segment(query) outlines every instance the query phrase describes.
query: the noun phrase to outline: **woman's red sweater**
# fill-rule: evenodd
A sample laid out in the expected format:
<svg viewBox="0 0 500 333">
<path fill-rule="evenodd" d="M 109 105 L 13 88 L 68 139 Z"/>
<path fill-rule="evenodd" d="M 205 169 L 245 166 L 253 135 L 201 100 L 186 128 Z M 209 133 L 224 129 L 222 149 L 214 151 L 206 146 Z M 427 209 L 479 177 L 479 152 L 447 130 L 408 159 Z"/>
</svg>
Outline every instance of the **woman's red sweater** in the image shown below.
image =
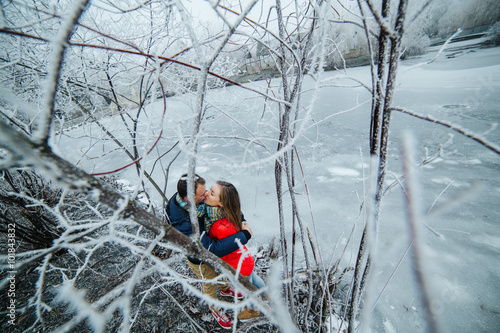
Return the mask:
<svg viewBox="0 0 500 333">
<path fill-rule="evenodd" d="M 223 239 L 238 232 L 233 224 L 226 218 L 223 218 L 213 223 L 213 224 L 210 228 L 209 237 L 215 240 Z M 247 253 L 243 260 L 240 271 L 240 275 L 248 276 L 252 273 L 254 266 L 254 259 L 251 254 Z M 243 254 L 241 249 L 240 249 L 220 258 L 236 269 L 237 269 L 239 261 Z M 247 246 L 243 246 L 244 250 L 248 252 Z"/>
</svg>

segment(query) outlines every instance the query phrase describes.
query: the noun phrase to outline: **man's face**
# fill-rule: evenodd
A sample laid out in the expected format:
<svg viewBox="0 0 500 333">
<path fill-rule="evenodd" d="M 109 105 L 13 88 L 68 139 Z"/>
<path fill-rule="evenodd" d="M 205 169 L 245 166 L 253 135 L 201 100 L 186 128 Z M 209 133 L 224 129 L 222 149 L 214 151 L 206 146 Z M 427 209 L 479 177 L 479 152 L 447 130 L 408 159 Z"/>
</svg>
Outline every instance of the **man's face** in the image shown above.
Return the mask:
<svg viewBox="0 0 500 333">
<path fill-rule="evenodd" d="M 206 189 L 206 185 L 201 185 L 200 183 L 197 187 L 195 195 L 195 203 L 198 204 L 204 200 L 206 200 L 205 199 L 207 195 Z"/>
</svg>

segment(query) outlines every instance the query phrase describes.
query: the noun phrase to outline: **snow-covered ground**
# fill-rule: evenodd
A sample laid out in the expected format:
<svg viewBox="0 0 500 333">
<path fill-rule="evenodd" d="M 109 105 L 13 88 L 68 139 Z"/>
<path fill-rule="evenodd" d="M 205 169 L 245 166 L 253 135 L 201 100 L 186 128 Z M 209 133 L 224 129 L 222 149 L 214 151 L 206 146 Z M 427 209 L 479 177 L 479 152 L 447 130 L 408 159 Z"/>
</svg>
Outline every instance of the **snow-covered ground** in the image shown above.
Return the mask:
<svg viewBox="0 0 500 333">
<path fill-rule="evenodd" d="M 462 197 L 454 206 L 434 214 L 425 221 L 427 225 L 422 236 L 425 247 L 425 267 L 433 288 L 432 304 L 448 332 L 498 332 L 500 328 L 500 157 L 477 143 L 441 126 L 394 112 L 391 125 L 387 186 L 402 174 L 399 151 L 401 131 L 410 128 L 418 142 L 417 161 L 424 161 L 426 149 L 430 158 L 443 145 L 442 156 L 420 168 L 422 206 L 427 213 L 452 200 Z M 305 178 L 297 166 L 296 190 L 301 206 L 301 216 L 316 238 L 325 264 L 337 260 L 344 246 L 348 246 L 342 265 L 353 265 L 364 219 L 358 215 L 368 172 L 368 143 L 370 112 L 370 94 L 362 87 L 341 87 L 333 85 L 356 85 L 344 73 L 327 72 L 318 83 L 306 77 L 301 102 L 305 107 L 299 116 L 297 142 L 298 152 Z M 202 126 L 204 135 L 200 140 L 197 172 L 206 178 L 209 186 L 220 178 L 234 183 L 240 192 L 244 214 L 255 232 L 249 246 L 254 249 L 279 235 L 272 152 L 276 149 L 278 115 L 275 103 L 268 101 L 265 107 L 262 96 L 236 87 L 228 87 L 207 93 L 209 103 Z M 437 55 L 437 46 L 424 56 L 401 62 L 394 105 L 450 122 L 484 136 L 493 143 L 500 144 L 500 131 L 491 125 L 500 121 L 500 48 L 479 48 L 477 40 L 451 44 L 433 63 L 417 66 Z M 364 311 L 373 315 L 370 326 L 374 332 L 426 332 L 418 290 L 411 269 L 411 254 L 404 256 L 409 244 L 402 189 L 395 185 L 384 196 L 378 232 L 378 250 L 372 275 L 372 300 L 377 300 L 375 308 Z M 148 172 L 154 167 L 153 178 L 163 187 L 164 172 L 176 151 L 170 153 L 155 163 L 156 158 L 175 144 L 180 134 L 191 135 L 192 95 L 168 98 L 165 116 L 162 123 L 163 101 L 146 107 L 147 115 L 139 129 L 141 137 L 148 138 L 142 150 L 147 151 L 163 127 L 162 138 L 151 154 L 142 161 Z M 118 147 L 94 125 L 66 131 L 59 141 L 60 154 L 89 172 L 109 171 L 129 163 L 124 153 L 113 150 Z M 182 153 L 170 168 L 167 196 L 173 195 L 178 177 L 187 170 L 187 155 Z M 128 133 L 122 127 L 120 118 L 116 117 L 102 120 L 122 142 L 129 144 Z M 348 75 L 369 84 L 369 67 L 348 69 Z M 133 184 L 138 184 L 135 168 L 131 166 L 117 175 Z M 269 93 L 278 92 L 280 79 L 273 79 Z M 264 91 L 268 83 L 262 81 L 248 84 Z M 150 193 L 160 205 L 161 200 L 150 186 Z M 322 86 L 314 96 L 313 89 L 317 83 Z M 354 226 L 354 241 L 348 239 Z"/>
</svg>

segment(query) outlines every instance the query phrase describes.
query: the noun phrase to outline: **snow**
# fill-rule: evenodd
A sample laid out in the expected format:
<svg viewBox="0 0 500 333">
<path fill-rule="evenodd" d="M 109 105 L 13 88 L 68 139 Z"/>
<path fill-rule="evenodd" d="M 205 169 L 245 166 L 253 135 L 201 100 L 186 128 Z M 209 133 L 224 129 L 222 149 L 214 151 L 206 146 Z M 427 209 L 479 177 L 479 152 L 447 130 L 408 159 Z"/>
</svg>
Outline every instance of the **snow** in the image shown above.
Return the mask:
<svg viewBox="0 0 500 333">
<path fill-rule="evenodd" d="M 399 152 L 401 132 L 409 129 L 416 137 L 417 163 L 423 161 L 426 147 L 431 157 L 443 145 L 443 154 L 432 163 L 418 169 L 421 189 L 421 205 L 426 212 L 432 206 L 431 212 L 467 193 L 473 184 L 482 182 L 482 188 L 473 196 L 429 217 L 425 222 L 444 237 L 440 238 L 426 228 L 421 235 L 427 260 L 424 264 L 434 291 L 430 302 L 448 332 L 494 332 L 500 329 L 500 213 L 500 157 L 477 143 L 443 127 L 393 111 L 391 126 L 387 186 L 402 175 Z M 355 236 L 342 260 L 342 266 L 353 265 L 363 223 L 358 217 L 369 167 L 368 147 L 370 96 L 364 88 L 335 87 L 331 84 L 353 84 L 343 73 L 326 72 L 321 82 L 329 85 L 320 89 L 309 115 L 299 114 L 299 124 L 304 126 L 296 142 L 305 179 L 297 166 L 296 188 L 302 217 L 309 228 L 313 229 L 311 215 L 315 220 L 318 247 L 326 261 L 335 260 L 341 251 L 334 250 L 338 240 L 343 245 L 355 224 Z M 262 96 L 238 87 L 228 87 L 207 93 L 208 107 L 202 124 L 203 135 L 200 139 L 197 172 L 207 180 L 207 189 L 218 179 L 230 181 L 237 187 L 241 196 L 243 211 L 254 232 L 249 248 L 254 249 L 279 236 L 277 201 L 275 191 L 273 153 L 276 147 L 278 112 L 274 103 L 263 104 Z M 500 131 L 491 125 L 500 121 L 500 48 L 481 48 L 476 40 L 453 43 L 432 63 L 416 66 L 435 57 L 440 47 L 433 47 L 426 55 L 401 62 L 393 105 L 450 122 L 484 136 L 491 142 L 500 144 Z M 406 256 L 396 272 L 392 275 L 409 244 L 402 192 L 398 184 L 387 192 L 382 203 L 380 221 L 377 263 L 373 276 L 374 299 L 380 296 L 386 282 L 390 281 L 370 315 L 372 332 L 424 332 L 426 326 L 417 286 L 411 270 L 411 256 Z M 168 97 L 164 123 L 160 121 L 164 104 L 160 100 L 139 128 L 140 133 L 144 151 L 148 151 L 162 128 L 163 138 L 142 165 L 149 173 L 157 156 L 171 148 L 181 135 L 189 135 L 194 112 L 192 95 Z M 99 172 L 113 170 L 129 162 L 122 151 L 94 125 L 66 131 L 59 144 L 63 156 L 88 172 Z M 167 198 L 174 193 L 177 179 L 187 171 L 188 154 L 183 153 L 171 165 L 167 187 Z M 162 189 L 165 169 L 176 152 L 172 152 L 157 163 L 152 176 Z M 118 118 L 102 119 L 103 124 L 119 135 L 118 139 L 128 143 L 127 134 Z M 133 165 L 117 174 L 124 184 L 133 187 L 138 183 L 137 173 Z M 370 83 L 369 68 L 359 67 L 347 70 L 350 76 L 366 83 Z M 305 78 L 303 104 L 308 105 L 315 83 L 311 78 Z M 265 92 L 267 82 L 252 82 L 247 85 Z M 149 185 L 149 192 L 160 206 L 161 199 Z M 279 78 L 271 81 L 271 89 L 278 90 Z M 153 127 L 149 132 L 145 127 L 150 121 Z M 308 196 L 313 207 L 310 214 Z"/>
</svg>

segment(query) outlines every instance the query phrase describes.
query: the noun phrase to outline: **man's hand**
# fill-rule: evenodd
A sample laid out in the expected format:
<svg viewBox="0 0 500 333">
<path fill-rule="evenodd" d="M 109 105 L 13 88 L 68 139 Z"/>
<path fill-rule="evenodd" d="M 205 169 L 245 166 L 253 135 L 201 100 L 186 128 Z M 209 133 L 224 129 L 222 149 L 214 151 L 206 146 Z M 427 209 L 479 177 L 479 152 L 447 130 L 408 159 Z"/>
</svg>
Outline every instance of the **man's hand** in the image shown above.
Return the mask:
<svg viewBox="0 0 500 333">
<path fill-rule="evenodd" d="M 242 228 L 243 230 L 247 230 L 250 234 L 252 237 L 253 235 L 252 230 L 248 224 L 249 223 L 243 222 L 242 224 Z"/>
</svg>

